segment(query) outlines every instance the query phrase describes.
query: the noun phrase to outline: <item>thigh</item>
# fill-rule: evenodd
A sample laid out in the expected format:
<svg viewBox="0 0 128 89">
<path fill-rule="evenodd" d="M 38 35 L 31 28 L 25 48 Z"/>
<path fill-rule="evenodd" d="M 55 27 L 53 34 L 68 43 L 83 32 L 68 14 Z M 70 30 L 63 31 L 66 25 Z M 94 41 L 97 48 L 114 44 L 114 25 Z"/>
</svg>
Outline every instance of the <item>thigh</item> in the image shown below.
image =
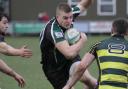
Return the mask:
<svg viewBox="0 0 128 89">
<path fill-rule="evenodd" d="M 77 69 L 78 71 L 78 66 L 80 62 L 81 59 L 79 55 L 77 56 L 76 56 L 72 62 L 71 67 L 70 65 L 69 75 L 71 76 L 76 73 Z"/>
<path fill-rule="evenodd" d="M 69 75 L 72 76 L 75 74 L 78 69 L 77 69 L 80 62 L 81 61 L 76 61 L 78 62 L 74 62 L 71 66 L 69 71 Z"/>
</svg>

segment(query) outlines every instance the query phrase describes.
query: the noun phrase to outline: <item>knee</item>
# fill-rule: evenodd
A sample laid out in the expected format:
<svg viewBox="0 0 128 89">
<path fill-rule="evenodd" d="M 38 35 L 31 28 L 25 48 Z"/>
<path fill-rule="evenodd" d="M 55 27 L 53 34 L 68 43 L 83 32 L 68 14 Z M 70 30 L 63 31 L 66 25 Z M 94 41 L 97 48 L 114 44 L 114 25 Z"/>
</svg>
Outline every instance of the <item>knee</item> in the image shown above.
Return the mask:
<svg viewBox="0 0 128 89">
<path fill-rule="evenodd" d="M 81 63 L 80 62 L 78 67 L 80 71 L 85 71 L 86 69 L 86 67 Z"/>
</svg>

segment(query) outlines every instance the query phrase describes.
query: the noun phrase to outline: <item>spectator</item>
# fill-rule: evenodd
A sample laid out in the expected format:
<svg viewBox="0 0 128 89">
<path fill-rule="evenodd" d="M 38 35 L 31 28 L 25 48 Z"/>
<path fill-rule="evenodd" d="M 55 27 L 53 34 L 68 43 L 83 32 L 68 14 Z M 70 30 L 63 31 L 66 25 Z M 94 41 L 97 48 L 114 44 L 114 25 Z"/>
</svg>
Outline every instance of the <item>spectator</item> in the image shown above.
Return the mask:
<svg viewBox="0 0 128 89">
<path fill-rule="evenodd" d="M 38 20 L 42 22 L 46 22 L 49 21 L 49 14 L 48 16 L 47 12 L 42 12 L 38 14 Z"/>
</svg>

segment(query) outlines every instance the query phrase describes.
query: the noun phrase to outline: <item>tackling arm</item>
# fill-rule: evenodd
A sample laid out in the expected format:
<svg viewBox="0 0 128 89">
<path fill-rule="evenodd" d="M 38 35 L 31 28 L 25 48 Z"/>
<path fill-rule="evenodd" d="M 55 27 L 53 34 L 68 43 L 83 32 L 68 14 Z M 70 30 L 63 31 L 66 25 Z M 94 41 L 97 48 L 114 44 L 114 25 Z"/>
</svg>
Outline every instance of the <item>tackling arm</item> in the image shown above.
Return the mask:
<svg viewBox="0 0 128 89">
<path fill-rule="evenodd" d="M 74 75 L 72 75 L 69 79 L 67 83 L 64 87 L 63 89 L 71 89 L 81 77 L 87 68 L 92 62 L 94 58 L 94 56 L 92 54 L 88 53 L 86 54 L 85 55 L 80 63 L 76 69 L 76 73 L 75 71 Z"/>
<path fill-rule="evenodd" d="M 0 71 L 1 71 L 6 74 L 12 77 L 17 81 L 19 86 L 22 87 L 26 86 L 25 85 L 25 81 L 24 78 L 17 73 L 13 70 L 2 60 L 0 60 Z"/>
<path fill-rule="evenodd" d="M 0 60 L 0 70 L 5 73 L 13 77 L 16 75 L 16 72 L 11 69 L 3 60 Z"/>
<path fill-rule="evenodd" d="M 24 46 L 18 49 L 11 46 L 4 42 L 1 42 L 0 45 L 0 53 L 2 53 L 6 55 L 15 56 L 27 57 L 27 58 L 32 56 L 32 54 L 31 50 L 27 49 L 26 46 Z"/>
</svg>

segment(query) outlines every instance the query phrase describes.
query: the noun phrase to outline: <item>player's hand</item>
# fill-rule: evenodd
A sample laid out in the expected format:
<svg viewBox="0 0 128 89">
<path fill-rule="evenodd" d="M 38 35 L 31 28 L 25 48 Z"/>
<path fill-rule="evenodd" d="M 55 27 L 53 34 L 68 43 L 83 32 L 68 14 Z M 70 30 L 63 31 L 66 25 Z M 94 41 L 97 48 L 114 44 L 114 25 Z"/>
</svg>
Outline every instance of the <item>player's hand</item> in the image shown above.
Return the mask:
<svg viewBox="0 0 128 89">
<path fill-rule="evenodd" d="M 25 81 L 23 77 L 16 73 L 14 77 L 15 79 L 18 83 L 19 87 L 23 88 L 25 85 Z"/>
<path fill-rule="evenodd" d="M 28 46 L 24 46 L 20 48 L 21 52 L 21 56 L 20 54 L 21 57 L 30 58 L 32 55 L 32 51 L 31 50 L 26 47 Z"/>
</svg>

